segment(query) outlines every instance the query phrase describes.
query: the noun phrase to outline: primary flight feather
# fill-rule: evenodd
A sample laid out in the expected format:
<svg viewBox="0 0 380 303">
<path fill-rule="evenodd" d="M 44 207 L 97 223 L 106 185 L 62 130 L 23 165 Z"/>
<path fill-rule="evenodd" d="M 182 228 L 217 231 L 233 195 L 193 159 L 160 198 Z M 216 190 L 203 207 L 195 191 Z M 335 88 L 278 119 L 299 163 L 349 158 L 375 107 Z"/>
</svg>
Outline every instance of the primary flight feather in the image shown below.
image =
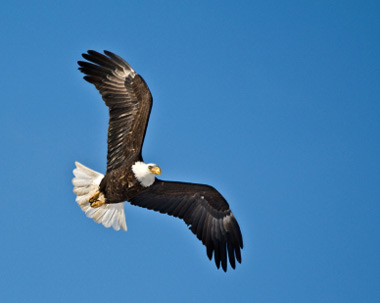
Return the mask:
<svg viewBox="0 0 380 303">
<path fill-rule="evenodd" d="M 127 230 L 124 208 L 124 200 L 132 204 L 183 219 L 190 229 L 206 247 L 207 255 L 211 261 L 213 255 L 217 267 L 221 267 L 226 271 L 228 258 L 231 267 L 235 269 L 236 260 L 241 264 L 241 251 L 243 244 L 240 228 L 227 202 L 219 192 L 211 186 L 191 183 L 163 181 L 156 178 L 161 172 L 160 168 L 154 163 L 145 163 L 142 158 L 141 151 L 152 106 L 152 96 L 148 87 L 143 78 L 135 72 L 127 62 L 114 53 L 107 51 L 103 54 L 90 50 L 81 56 L 88 61 L 79 61 L 79 70 L 85 74 L 84 79 L 96 86 L 109 110 L 107 169 L 105 176 L 96 172 L 77 162 L 74 171 L 75 178 L 73 179 L 74 191 L 77 196 L 76 201 L 88 217 L 92 218 L 106 227 L 112 226 L 115 230 Z"/>
</svg>

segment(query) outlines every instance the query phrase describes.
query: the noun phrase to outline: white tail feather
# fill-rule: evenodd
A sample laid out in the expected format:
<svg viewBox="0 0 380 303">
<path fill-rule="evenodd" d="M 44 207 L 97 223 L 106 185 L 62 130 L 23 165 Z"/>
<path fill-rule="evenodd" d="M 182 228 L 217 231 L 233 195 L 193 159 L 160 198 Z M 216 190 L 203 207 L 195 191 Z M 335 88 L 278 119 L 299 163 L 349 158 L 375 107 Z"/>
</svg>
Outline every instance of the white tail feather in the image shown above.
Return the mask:
<svg viewBox="0 0 380 303">
<path fill-rule="evenodd" d="M 74 188 L 74 192 L 77 196 L 76 201 L 83 211 L 86 213 L 87 217 L 94 219 L 94 222 L 101 223 L 107 228 L 112 226 L 116 230 L 122 229 L 127 232 L 127 230 L 124 207 L 124 202 L 115 204 L 105 204 L 98 208 L 91 208 L 89 201 L 90 196 L 99 189 L 99 185 L 104 175 L 86 167 L 78 162 L 75 162 L 76 167 L 73 171 L 74 177 L 72 181 Z"/>
</svg>

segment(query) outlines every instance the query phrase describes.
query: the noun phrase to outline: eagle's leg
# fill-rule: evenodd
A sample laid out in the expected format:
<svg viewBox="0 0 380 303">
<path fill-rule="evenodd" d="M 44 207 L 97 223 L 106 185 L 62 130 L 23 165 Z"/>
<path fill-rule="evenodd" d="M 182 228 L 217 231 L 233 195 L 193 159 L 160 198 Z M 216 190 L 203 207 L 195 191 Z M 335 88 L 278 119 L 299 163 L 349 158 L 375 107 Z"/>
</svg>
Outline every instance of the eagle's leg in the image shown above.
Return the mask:
<svg viewBox="0 0 380 303">
<path fill-rule="evenodd" d="M 89 201 L 91 203 L 93 203 L 97 201 L 99 197 L 100 193 L 100 191 L 96 191 L 95 193 L 90 196 Z"/>
<path fill-rule="evenodd" d="M 96 208 L 100 207 L 106 203 L 105 200 L 103 193 L 102 196 L 100 191 L 96 191 L 95 193 L 90 196 L 89 201 L 90 205 L 92 208 Z M 100 196 L 100 194 L 103 199 L 99 199 Z"/>
</svg>

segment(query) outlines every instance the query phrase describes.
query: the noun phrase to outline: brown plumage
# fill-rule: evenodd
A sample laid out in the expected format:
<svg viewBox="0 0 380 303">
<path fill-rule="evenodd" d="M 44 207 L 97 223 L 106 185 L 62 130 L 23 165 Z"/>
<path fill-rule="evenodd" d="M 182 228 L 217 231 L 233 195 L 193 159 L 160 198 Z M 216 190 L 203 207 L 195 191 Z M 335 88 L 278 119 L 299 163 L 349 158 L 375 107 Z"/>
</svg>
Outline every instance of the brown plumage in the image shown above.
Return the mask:
<svg viewBox="0 0 380 303">
<path fill-rule="evenodd" d="M 143 161 L 141 151 L 152 106 L 152 97 L 148 87 L 143 78 L 136 73 L 127 62 L 120 57 L 108 51 L 104 51 L 104 55 L 94 51 L 90 51 L 82 57 L 90 62 L 79 61 L 79 70 L 85 74 L 84 79 L 95 85 L 109 109 L 109 115 L 107 171 L 99 186 L 99 191 L 103 194 L 108 204 L 117 203 L 128 201 L 132 204 L 183 219 L 197 237 L 207 247 L 207 254 L 211 261 L 213 255 L 218 268 L 222 265 L 223 271 L 227 270 L 227 257 L 232 268 L 235 268 L 235 259 L 241 264 L 241 251 L 243 244 L 240 228 L 226 201 L 220 193 L 211 186 L 198 184 L 178 182 L 170 182 L 157 179 L 149 186 L 142 186 L 132 170 L 132 166 L 138 161 Z"/>
</svg>

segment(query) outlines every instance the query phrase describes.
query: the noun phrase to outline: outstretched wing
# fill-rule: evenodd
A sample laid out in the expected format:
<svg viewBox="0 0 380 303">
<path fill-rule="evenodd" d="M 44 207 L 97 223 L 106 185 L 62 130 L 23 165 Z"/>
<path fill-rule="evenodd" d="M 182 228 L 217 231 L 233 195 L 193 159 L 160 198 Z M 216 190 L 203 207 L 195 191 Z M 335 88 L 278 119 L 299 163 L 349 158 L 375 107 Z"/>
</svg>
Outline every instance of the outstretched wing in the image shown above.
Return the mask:
<svg viewBox="0 0 380 303">
<path fill-rule="evenodd" d="M 243 247 L 242 235 L 238 224 L 227 202 L 219 192 L 210 186 L 197 184 L 176 182 L 167 182 L 156 179 L 154 184 L 134 197 L 130 202 L 135 205 L 167 214 L 183 219 L 197 237 L 206 246 L 209 259 L 211 260 L 214 252 L 215 265 L 219 268 L 221 263 L 224 271 L 227 271 L 227 254 L 232 268 L 235 268 L 235 258 L 241 264 L 241 250 Z"/>
<path fill-rule="evenodd" d="M 141 154 L 141 150 L 152 105 L 152 97 L 149 89 L 143 78 L 136 73 L 127 62 L 120 57 L 108 51 L 104 51 L 105 55 L 99 53 L 90 49 L 87 53 L 82 54 L 83 58 L 91 62 L 78 61 L 79 66 L 79 70 L 85 74 L 84 79 L 89 82 L 95 85 L 109 109 L 108 149 L 107 162 L 107 172 L 116 169 L 124 162 L 126 158 L 138 158 L 142 161 Z"/>
</svg>

